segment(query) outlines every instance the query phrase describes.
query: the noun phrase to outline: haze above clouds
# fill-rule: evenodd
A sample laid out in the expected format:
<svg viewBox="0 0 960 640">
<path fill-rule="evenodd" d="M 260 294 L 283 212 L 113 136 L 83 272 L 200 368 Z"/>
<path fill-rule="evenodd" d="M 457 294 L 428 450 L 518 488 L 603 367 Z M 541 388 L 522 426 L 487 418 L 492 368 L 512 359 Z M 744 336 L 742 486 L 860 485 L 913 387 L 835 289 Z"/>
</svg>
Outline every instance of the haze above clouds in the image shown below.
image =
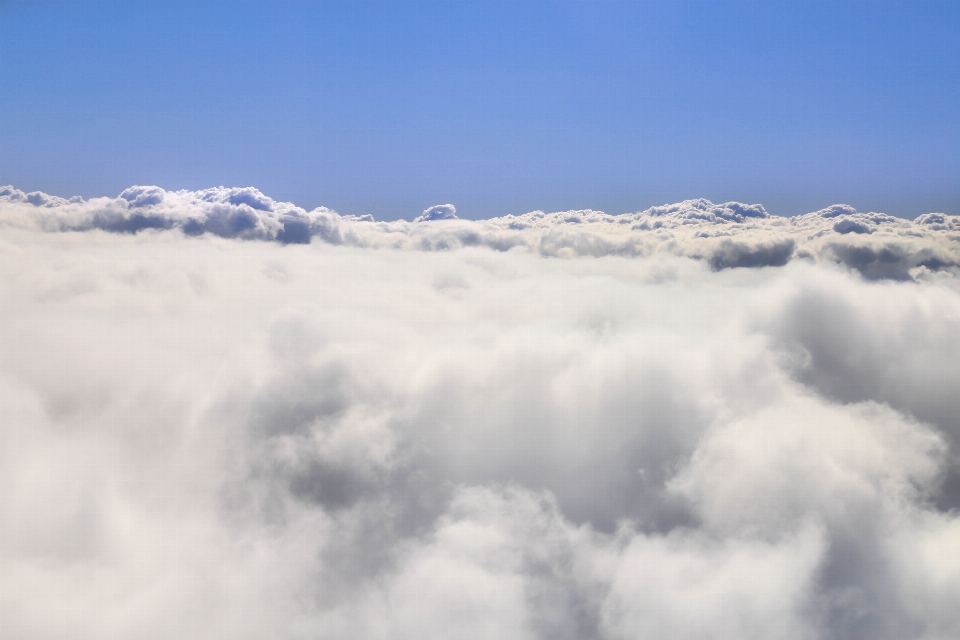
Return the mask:
<svg viewBox="0 0 960 640">
<path fill-rule="evenodd" d="M 0 188 L 0 624 L 6 637 L 183 638 L 955 638 L 960 626 L 960 219 L 936 212 L 908 221 L 839 205 L 794 218 L 771 216 L 762 206 L 693 200 L 618 216 L 586 210 L 460 221 L 452 204 L 431 207 L 416 222 L 383 222 L 275 201 L 253 188 L 174 192 L 133 186 L 116 198 L 70 199 Z"/>
</svg>

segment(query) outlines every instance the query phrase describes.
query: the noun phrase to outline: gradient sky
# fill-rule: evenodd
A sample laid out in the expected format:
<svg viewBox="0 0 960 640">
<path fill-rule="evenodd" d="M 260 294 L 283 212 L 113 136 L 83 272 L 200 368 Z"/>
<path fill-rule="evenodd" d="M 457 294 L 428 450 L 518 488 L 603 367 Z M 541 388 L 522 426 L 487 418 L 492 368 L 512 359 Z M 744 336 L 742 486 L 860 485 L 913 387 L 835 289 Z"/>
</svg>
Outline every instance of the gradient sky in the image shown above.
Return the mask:
<svg viewBox="0 0 960 640">
<path fill-rule="evenodd" d="M 694 197 L 762 203 L 773 213 L 794 215 L 837 203 L 911 217 L 930 211 L 960 213 L 960 3 L 728 3 L 523 2 L 256 4 L 224 3 L 0 3 L 0 183 L 59 195 L 112 196 L 134 183 L 174 189 L 253 185 L 276 199 L 386 219 L 414 217 L 429 205 L 451 201 L 461 217 L 477 218 L 542 209 L 594 208 L 617 214 Z"/>
</svg>

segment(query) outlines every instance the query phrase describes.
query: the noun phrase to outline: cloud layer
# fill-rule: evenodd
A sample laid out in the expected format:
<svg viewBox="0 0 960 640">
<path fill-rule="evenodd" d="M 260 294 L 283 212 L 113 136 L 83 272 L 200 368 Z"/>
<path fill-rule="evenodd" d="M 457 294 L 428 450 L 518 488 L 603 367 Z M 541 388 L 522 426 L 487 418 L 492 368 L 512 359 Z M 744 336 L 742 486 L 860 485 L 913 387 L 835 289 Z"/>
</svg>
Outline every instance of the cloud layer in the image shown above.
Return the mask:
<svg viewBox="0 0 960 640">
<path fill-rule="evenodd" d="M 541 211 L 477 221 L 459 220 L 452 204 L 432 206 L 411 222 L 375 222 L 371 216 L 342 216 L 322 206 L 309 212 L 291 203 L 277 202 L 251 187 L 168 192 L 158 187 L 134 186 L 114 198 L 67 200 L 38 192 L 26 193 L 9 186 L 0 188 L 0 225 L 54 231 L 103 230 L 130 234 L 149 229 L 178 230 L 187 235 L 213 234 L 220 237 L 308 244 L 313 238 L 337 245 L 445 250 L 469 246 L 483 246 L 502 251 L 521 246 L 547 256 L 646 256 L 664 252 L 704 260 L 715 270 L 740 267 L 781 266 L 794 259 L 844 264 L 871 279 L 912 279 L 945 269 L 960 275 L 960 216 L 929 212 L 910 221 L 878 213 L 861 213 L 846 205 L 835 205 L 819 211 L 790 218 L 770 215 L 762 206 L 737 203 L 714 204 L 702 199 L 650 208 L 640 213 L 616 215 L 590 210 L 545 213 Z"/>
<path fill-rule="evenodd" d="M 932 213 L 911 222 L 837 206 L 793 219 L 770 217 L 760 206 L 692 201 L 619 217 L 588 211 L 512 216 L 479 222 L 451 219 L 382 223 L 274 202 L 251 188 L 172 193 L 137 186 L 115 199 L 70 202 L 6 189 L 0 211 L 0 617 L 4 636 L 119 638 L 647 638 L 948 639 L 960 632 L 960 294 L 957 220 Z"/>
</svg>

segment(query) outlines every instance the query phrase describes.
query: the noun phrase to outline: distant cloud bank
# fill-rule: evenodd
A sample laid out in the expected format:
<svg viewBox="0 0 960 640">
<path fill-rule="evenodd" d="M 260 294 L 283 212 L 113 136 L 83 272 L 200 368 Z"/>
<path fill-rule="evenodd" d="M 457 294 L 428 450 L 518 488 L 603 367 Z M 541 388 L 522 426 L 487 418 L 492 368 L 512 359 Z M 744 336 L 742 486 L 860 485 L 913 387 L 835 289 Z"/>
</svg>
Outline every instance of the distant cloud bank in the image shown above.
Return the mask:
<svg viewBox="0 0 960 640">
<path fill-rule="evenodd" d="M 930 213 L 909 221 L 837 206 L 794 218 L 771 217 L 761 206 L 693 200 L 617 217 L 594 211 L 538 212 L 479 221 L 458 220 L 453 205 L 430 207 L 415 221 L 382 222 L 276 202 L 252 188 L 175 192 L 134 186 L 115 198 L 66 200 L 5 187 L 0 193 L 0 631 L 5 638 L 166 638 L 616 640 L 626 639 L 945 640 L 960 637 L 960 233 L 957 216 Z"/>
<path fill-rule="evenodd" d="M 933 271 L 960 267 L 960 216 L 928 212 L 911 221 L 879 213 L 860 213 L 848 205 L 836 205 L 798 217 L 771 216 L 762 206 L 732 202 L 717 204 L 701 199 L 654 207 L 638 213 L 613 215 L 591 210 L 545 213 L 541 211 L 475 221 L 458 219 L 453 204 L 431 206 L 412 221 L 377 222 L 370 216 L 344 216 L 324 207 L 308 211 L 288 202 L 277 202 L 252 187 L 169 192 L 155 186 L 136 186 L 123 191 L 118 198 L 64 199 L 38 192 L 26 193 L 9 186 L 0 188 L 0 221 L 2 225 L 56 231 L 100 230 L 130 234 L 146 230 L 176 230 L 191 236 L 210 234 L 222 237 L 300 244 L 317 239 L 326 243 L 359 247 L 446 250 L 469 246 L 486 246 L 500 251 L 520 247 L 548 256 L 646 256 L 663 253 L 702 259 L 714 269 L 745 267 L 782 266 L 795 258 L 843 264 L 872 279 L 911 279 Z"/>
</svg>

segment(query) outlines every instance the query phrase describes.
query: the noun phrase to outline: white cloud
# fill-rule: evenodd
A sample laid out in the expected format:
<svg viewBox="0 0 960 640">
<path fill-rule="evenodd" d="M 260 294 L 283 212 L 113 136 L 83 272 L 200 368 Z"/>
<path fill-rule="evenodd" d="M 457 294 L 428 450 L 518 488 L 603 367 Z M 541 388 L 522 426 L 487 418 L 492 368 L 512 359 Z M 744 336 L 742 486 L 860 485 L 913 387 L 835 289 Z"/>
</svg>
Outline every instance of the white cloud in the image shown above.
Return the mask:
<svg viewBox="0 0 960 640">
<path fill-rule="evenodd" d="M 381 223 L 275 202 L 252 189 L 216 189 L 189 193 L 137 187 L 117 198 L 63 203 L 6 189 L 0 218 L 0 614 L 10 637 L 440 638 L 449 636 L 523 638 L 951 638 L 959 633 L 960 427 L 960 289 L 951 263 L 959 242 L 954 218 L 931 213 L 912 222 L 836 207 L 793 219 L 771 218 L 761 207 L 693 201 L 623 216 L 584 211 L 438 224 Z M 845 219 L 872 232 L 834 230 Z"/>
<path fill-rule="evenodd" d="M 422 215 L 414 219 L 414 223 L 441 220 L 457 219 L 456 212 L 456 208 L 450 204 L 432 206 L 423 211 Z"/>
<path fill-rule="evenodd" d="M 322 206 L 309 212 L 293 204 L 275 201 L 251 187 L 168 192 L 158 187 L 135 186 L 124 191 L 118 198 L 64 199 L 37 192 L 26 194 L 10 186 L 0 188 L 0 226 L 62 231 L 99 229 L 132 234 L 149 229 L 178 230 L 187 235 L 211 234 L 229 238 L 278 241 L 282 243 L 309 243 L 314 237 L 326 243 L 365 247 L 390 247 L 433 251 L 480 245 L 503 251 L 519 246 L 553 257 L 672 254 L 705 260 L 714 270 L 743 267 L 782 266 L 795 258 L 844 265 L 871 279 L 909 280 L 944 271 L 960 276 L 960 221 L 957 216 L 930 212 L 910 221 L 878 213 L 859 213 L 849 205 L 835 205 L 813 213 L 790 218 L 771 216 L 762 206 L 731 202 L 717 205 L 702 199 L 651 208 L 635 214 L 612 215 L 591 210 L 511 215 L 480 221 L 459 220 L 452 204 L 432 206 L 411 222 L 376 223 L 371 216 L 342 216 Z M 438 225 L 419 224 L 437 220 L 456 221 Z"/>
</svg>

